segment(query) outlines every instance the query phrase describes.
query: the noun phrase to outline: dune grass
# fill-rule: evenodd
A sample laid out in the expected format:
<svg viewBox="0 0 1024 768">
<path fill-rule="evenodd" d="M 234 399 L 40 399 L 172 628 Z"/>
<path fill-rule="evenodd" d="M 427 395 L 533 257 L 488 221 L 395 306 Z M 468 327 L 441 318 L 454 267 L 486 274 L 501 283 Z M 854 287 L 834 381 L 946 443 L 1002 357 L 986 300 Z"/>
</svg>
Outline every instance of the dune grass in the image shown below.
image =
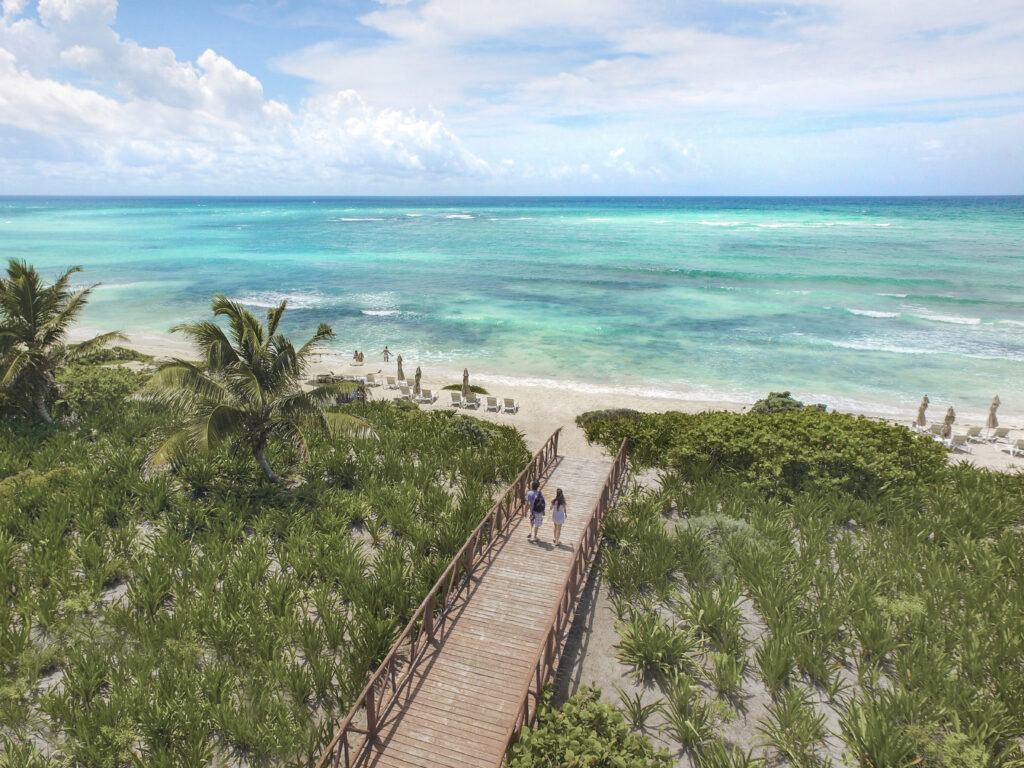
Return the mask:
<svg viewBox="0 0 1024 768">
<path fill-rule="evenodd" d="M 143 467 L 155 434 L 169 425 L 171 415 L 162 407 L 125 399 L 146 377 L 128 370 L 89 365 L 64 370 L 62 401 L 54 406 L 57 426 L 5 417 L 0 429 L 0 767 L 65 764 L 85 767 L 245 765 L 307 765 L 314 760 L 413 610 L 492 502 L 492 498 L 529 460 L 517 431 L 450 413 L 397 409 L 385 402 L 344 406 L 373 425 L 377 438 L 340 435 L 311 439 L 307 464 L 286 445 L 270 445 L 267 456 L 294 477 L 291 489 L 265 480 L 249 456 L 224 450 L 182 458 L 170 471 L 144 475 Z"/>
<path fill-rule="evenodd" d="M 747 693 L 763 684 L 772 698 L 752 745 L 767 749 L 768 757 L 796 766 L 821 766 L 841 757 L 854 766 L 1008 767 L 1024 765 L 1020 744 L 1024 729 L 1024 582 L 1024 478 L 964 466 L 913 468 L 909 457 L 931 459 L 896 428 L 886 457 L 863 456 L 875 469 L 892 468 L 899 481 L 888 482 L 885 471 L 870 477 L 854 463 L 843 463 L 842 483 L 829 476 L 803 477 L 763 482 L 750 467 L 728 468 L 726 447 L 709 466 L 705 447 L 691 434 L 677 439 L 653 417 L 626 416 L 629 430 L 661 435 L 637 447 L 663 472 L 657 486 L 630 492 L 604 521 L 603 571 L 619 601 L 628 599 L 631 609 L 619 607 L 620 658 L 655 681 L 666 699 L 664 733 L 692 753 L 698 765 L 719 765 L 728 757 L 712 732 Z M 692 423 L 716 441 L 726 442 L 710 416 Z M 885 438 L 878 424 L 863 422 L 869 441 Z M 823 413 L 798 417 L 834 429 Z M 697 638 L 681 658 L 678 637 Z M 788 466 L 783 449 L 771 458 L 775 466 Z M 724 431 L 743 432 L 730 414 Z M 735 753 L 731 758 L 745 765 L 755 758 Z M 850 487 L 850 478 L 868 478 L 864 486 Z M 844 431 L 860 428 L 853 420 L 842 424 Z M 747 430 L 744 444 L 760 440 Z M 792 425 L 792 413 L 777 418 Z M 659 461 L 658 440 L 665 449 Z"/>
</svg>

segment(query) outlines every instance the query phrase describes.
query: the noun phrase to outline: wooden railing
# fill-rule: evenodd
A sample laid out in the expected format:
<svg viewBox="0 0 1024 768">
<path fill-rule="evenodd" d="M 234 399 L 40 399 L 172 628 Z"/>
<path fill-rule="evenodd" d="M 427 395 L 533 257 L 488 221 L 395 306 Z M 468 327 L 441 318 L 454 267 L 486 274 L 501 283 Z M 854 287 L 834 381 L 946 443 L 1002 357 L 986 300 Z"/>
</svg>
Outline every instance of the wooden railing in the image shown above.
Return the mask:
<svg viewBox="0 0 1024 768">
<path fill-rule="evenodd" d="M 523 512 L 525 495 L 532 480 L 541 478 L 557 458 L 560 427 L 550 437 L 471 534 L 412 616 L 405 628 L 361 693 L 318 762 L 316 768 L 352 768 L 363 764 L 372 753 L 380 726 L 408 681 L 430 643 L 441 641 L 450 629 L 450 609 L 468 584 L 476 568 L 505 533 L 515 517 Z"/>
<path fill-rule="evenodd" d="M 590 564 L 596 554 L 600 539 L 600 524 L 608 509 L 612 506 L 621 487 L 627 467 L 627 439 L 623 440 L 575 554 L 571 568 L 563 585 L 561 596 L 548 621 L 546 634 L 538 649 L 534 671 L 524 687 L 520 699 L 522 703 L 516 719 L 506 736 L 508 747 L 517 740 L 522 729 L 533 725 L 537 715 L 537 708 L 543 688 L 557 668 L 562 650 L 564 635 L 572 620 L 577 602 L 577 596 Z"/>
</svg>

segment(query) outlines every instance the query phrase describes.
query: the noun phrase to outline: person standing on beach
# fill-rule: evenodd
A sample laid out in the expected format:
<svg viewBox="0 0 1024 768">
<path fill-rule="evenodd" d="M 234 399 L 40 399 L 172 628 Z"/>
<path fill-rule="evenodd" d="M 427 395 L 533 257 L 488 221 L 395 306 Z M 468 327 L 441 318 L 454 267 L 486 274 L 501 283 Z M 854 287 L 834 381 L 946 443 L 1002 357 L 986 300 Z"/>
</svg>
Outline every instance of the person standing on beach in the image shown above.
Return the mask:
<svg viewBox="0 0 1024 768">
<path fill-rule="evenodd" d="M 526 495 L 525 499 L 526 503 L 526 511 L 529 515 L 531 528 L 527 538 L 528 541 L 539 542 L 539 530 L 543 523 L 546 502 L 540 488 L 540 482 L 535 480 L 532 484 L 531 489 Z"/>
<path fill-rule="evenodd" d="M 562 489 L 558 488 L 556 492 L 556 496 L 552 504 L 552 519 L 554 530 L 554 543 L 556 547 L 560 545 L 560 534 L 567 515 L 566 502 Z"/>
<path fill-rule="evenodd" d="M 391 353 L 387 345 L 386 345 L 382 352 L 383 360 L 386 364 L 389 360 Z"/>
</svg>

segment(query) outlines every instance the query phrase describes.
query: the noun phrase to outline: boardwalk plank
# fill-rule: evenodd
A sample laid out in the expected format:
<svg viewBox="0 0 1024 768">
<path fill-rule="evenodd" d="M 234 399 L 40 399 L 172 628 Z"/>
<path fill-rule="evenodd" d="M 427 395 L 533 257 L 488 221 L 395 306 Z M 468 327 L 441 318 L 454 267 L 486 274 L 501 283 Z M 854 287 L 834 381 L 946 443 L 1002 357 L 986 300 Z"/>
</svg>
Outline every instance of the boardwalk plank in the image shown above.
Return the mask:
<svg viewBox="0 0 1024 768">
<path fill-rule="evenodd" d="M 563 488 L 571 511 L 562 530 L 562 548 L 552 547 L 550 514 L 545 521 L 540 545 L 525 541 L 529 523 L 520 516 L 512 524 L 508 535 L 474 577 L 473 583 L 450 612 L 452 624 L 442 643 L 429 648 L 407 687 L 378 733 L 381 746 L 368 763 L 376 768 L 434 766 L 445 768 L 494 768 L 502 759 L 507 733 L 519 712 L 521 690 L 533 674 L 536 657 L 546 633 L 548 619 L 557 604 L 577 548 L 610 466 L 609 461 L 562 458 L 542 487 L 550 506 L 556 488 Z"/>
</svg>

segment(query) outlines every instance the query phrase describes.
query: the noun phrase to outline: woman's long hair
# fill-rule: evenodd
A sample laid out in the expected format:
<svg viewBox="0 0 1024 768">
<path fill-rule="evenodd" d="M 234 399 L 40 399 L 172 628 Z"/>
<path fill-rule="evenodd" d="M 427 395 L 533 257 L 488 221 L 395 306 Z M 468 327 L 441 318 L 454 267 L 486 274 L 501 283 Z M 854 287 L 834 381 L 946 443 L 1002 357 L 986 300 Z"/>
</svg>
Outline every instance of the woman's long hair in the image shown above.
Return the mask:
<svg viewBox="0 0 1024 768">
<path fill-rule="evenodd" d="M 554 500 L 554 505 L 560 505 L 564 506 L 566 503 L 563 493 L 562 489 L 556 489 L 556 496 Z"/>
</svg>

